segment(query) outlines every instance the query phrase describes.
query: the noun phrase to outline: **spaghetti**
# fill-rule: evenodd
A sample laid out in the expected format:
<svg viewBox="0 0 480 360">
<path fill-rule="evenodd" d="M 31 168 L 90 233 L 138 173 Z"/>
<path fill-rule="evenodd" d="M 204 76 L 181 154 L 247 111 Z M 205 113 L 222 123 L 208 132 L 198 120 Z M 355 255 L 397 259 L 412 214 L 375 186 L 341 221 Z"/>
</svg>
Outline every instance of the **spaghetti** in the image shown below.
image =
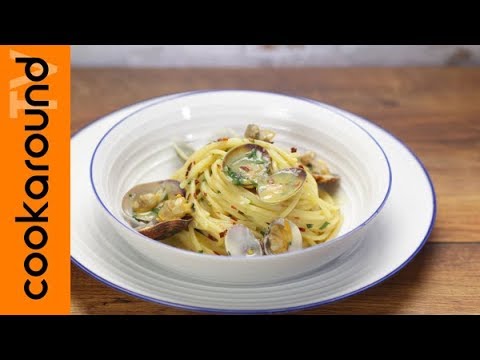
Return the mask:
<svg viewBox="0 0 480 360">
<path fill-rule="evenodd" d="M 268 233 L 273 220 L 280 218 L 288 219 L 297 226 L 301 233 L 303 249 L 324 242 L 335 236 L 341 226 L 342 218 L 340 210 L 333 197 L 317 184 L 318 178 L 311 165 L 305 166 L 300 157 L 292 147 L 290 154 L 268 141 L 237 137 L 239 138 L 223 138 L 210 143 L 195 151 L 190 155 L 183 166 L 173 174 L 172 179 L 180 182 L 180 187 L 185 190 L 185 198 L 193 218 L 187 228 L 164 240 L 167 244 L 200 253 L 222 255 L 229 255 L 225 246 L 226 234 L 232 226 L 240 224 L 246 226 L 257 239 L 262 239 Z M 299 190 L 292 197 L 277 203 L 264 202 L 252 187 L 244 186 L 224 167 L 224 160 L 230 150 L 246 144 L 251 144 L 262 147 L 267 151 L 271 161 L 270 173 L 275 173 L 283 169 L 298 168 L 305 169 L 306 177 Z M 321 162 L 323 168 L 328 169 L 325 163 Z M 324 176 L 331 176 L 325 169 Z"/>
</svg>

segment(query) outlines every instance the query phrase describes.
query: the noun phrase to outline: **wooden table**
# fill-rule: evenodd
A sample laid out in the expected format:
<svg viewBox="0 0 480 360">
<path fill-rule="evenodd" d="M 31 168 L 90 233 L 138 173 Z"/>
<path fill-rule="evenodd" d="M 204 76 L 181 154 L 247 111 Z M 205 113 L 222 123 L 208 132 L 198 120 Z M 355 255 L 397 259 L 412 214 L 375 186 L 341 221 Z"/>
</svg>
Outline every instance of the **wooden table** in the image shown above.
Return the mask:
<svg viewBox="0 0 480 360">
<path fill-rule="evenodd" d="M 437 220 L 432 234 L 424 248 L 415 259 L 396 275 L 377 286 L 342 301 L 297 313 L 302 314 L 480 314 L 480 68 L 351 68 L 329 69 L 307 68 L 291 69 L 165 69 L 161 70 L 103 69 L 72 69 L 72 133 L 105 114 L 138 101 L 166 94 L 196 89 L 237 88 L 284 92 L 313 98 L 345 109 L 371 120 L 397 136 L 415 151 L 430 172 L 436 189 L 438 204 Z M 72 264 L 72 314 L 195 314 L 191 312 L 150 303 L 116 291 L 89 276 Z"/>
</svg>

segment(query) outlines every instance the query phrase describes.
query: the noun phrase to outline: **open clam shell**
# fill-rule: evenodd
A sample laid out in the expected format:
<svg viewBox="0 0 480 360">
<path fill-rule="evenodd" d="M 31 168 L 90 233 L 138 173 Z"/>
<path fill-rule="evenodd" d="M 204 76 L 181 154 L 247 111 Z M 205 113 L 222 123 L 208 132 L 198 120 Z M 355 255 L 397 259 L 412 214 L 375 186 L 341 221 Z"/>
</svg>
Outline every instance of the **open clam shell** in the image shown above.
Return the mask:
<svg viewBox="0 0 480 360">
<path fill-rule="evenodd" d="M 223 169 L 227 177 L 234 184 L 248 187 L 257 185 L 260 180 L 268 176 L 272 164 L 272 160 L 267 150 L 260 145 L 247 143 L 236 147 L 228 152 L 223 161 Z"/>
<path fill-rule="evenodd" d="M 137 229 L 141 234 L 153 239 L 158 240 L 162 240 L 172 236 L 181 231 L 186 229 L 192 220 L 194 218 L 188 217 L 190 218 L 185 218 L 172 220 L 150 224 L 144 226 Z"/>
<path fill-rule="evenodd" d="M 306 178 L 306 171 L 300 168 L 287 168 L 278 171 L 261 181 L 257 188 L 258 195 L 261 200 L 268 203 L 276 203 L 284 201 L 296 194 L 301 188 L 305 182 Z"/>
<path fill-rule="evenodd" d="M 227 253 L 231 256 L 262 256 L 263 252 L 262 247 L 260 242 L 254 235 L 250 229 L 244 225 L 238 224 L 231 227 L 228 231 L 225 238 L 225 246 Z"/>
<path fill-rule="evenodd" d="M 153 239 L 161 240 L 171 236 L 178 232 L 187 228 L 192 219 L 191 217 L 187 217 L 159 222 L 157 218 L 159 207 L 164 201 L 174 199 L 178 196 L 185 196 L 185 190 L 181 188 L 177 180 L 167 180 L 138 184 L 127 191 L 122 200 L 122 209 L 124 217 L 130 224 L 134 228 L 142 234 Z"/>
<path fill-rule="evenodd" d="M 136 214 L 143 214 L 144 217 L 147 212 L 151 211 L 157 207 L 161 202 L 175 198 L 179 194 L 185 197 L 185 189 L 180 188 L 180 184 L 177 180 L 165 180 L 139 184 L 134 186 L 126 192 L 122 200 L 122 209 L 124 214 L 127 218 L 131 218 Z"/>
<path fill-rule="evenodd" d="M 264 238 L 264 246 L 266 254 L 270 255 L 283 253 L 302 249 L 302 236 L 298 227 L 290 220 L 282 218 L 278 218 L 271 222 L 268 231 Z"/>
</svg>

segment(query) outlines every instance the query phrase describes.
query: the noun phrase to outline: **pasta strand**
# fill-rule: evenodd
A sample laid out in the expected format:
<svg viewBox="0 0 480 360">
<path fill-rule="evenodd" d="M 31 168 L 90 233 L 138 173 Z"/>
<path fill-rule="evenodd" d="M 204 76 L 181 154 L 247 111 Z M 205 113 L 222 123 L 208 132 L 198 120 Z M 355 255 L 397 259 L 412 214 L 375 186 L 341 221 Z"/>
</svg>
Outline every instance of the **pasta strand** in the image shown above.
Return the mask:
<svg viewBox="0 0 480 360">
<path fill-rule="evenodd" d="M 182 248 L 207 254 L 226 255 L 224 239 L 229 228 L 236 224 L 244 224 L 260 239 L 267 231 L 271 222 L 277 218 L 286 218 L 296 224 L 301 231 L 304 247 L 312 246 L 327 241 L 336 235 L 342 223 L 342 216 L 339 207 L 332 196 L 325 191 L 318 189 L 318 185 L 309 170 L 304 184 L 297 194 L 280 203 L 271 204 L 261 201 L 257 194 L 241 186 L 233 184 L 224 173 L 222 166 L 223 158 L 231 148 L 252 142 L 248 139 L 230 138 L 212 142 L 193 153 L 187 160 L 184 165 L 173 174 L 172 179 L 178 180 L 186 192 L 186 200 L 193 205 L 192 215 L 193 219 L 188 228 L 168 239 L 168 243 Z M 271 157 L 273 171 L 293 167 L 302 166 L 297 158 L 274 145 L 260 140 L 255 140 L 254 143 L 265 148 Z"/>
</svg>

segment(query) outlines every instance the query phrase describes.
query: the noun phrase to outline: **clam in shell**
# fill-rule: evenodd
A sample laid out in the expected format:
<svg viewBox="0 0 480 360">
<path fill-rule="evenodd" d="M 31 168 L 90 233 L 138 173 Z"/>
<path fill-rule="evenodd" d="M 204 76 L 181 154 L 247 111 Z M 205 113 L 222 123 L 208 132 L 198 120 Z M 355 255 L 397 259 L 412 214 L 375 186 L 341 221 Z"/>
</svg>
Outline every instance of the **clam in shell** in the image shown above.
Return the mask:
<svg viewBox="0 0 480 360">
<path fill-rule="evenodd" d="M 240 224 L 236 224 L 229 229 L 226 235 L 225 240 L 225 246 L 227 253 L 231 256 L 262 256 L 263 252 L 261 244 L 259 240 L 255 236 L 249 228 L 244 225 Z"/>
<path fill-rule="evenodd" d="M 189 207 L 186 202 L 184 189 L 180 189 L 180 183 L 175 180 L 165 180 L 140 184 L 133 187 L 125 194 L 122 200 L 122 208 L 124 217 L 129 223 L 134 228 L 140 233 L 150 238 L 158 240 L 162 240 L 171 236 L 178 232 L 187 228 L 192 219 L 189 215 Z"/>
<path fill-rule="evenodd" d="M 268 203 L 278 203 L 287 200 L 298 192 L 306 181 L 306 171 L 300 168 L 286 168 L 276 172 L 265 179 L 258 185 L 257 190 L 258 195 L 261 200 Z"/>
<path fill-rule="evenodd" d="M 233 184 L 248 187 L 256 186 L 260 180 L 268 176 L 272 164 L 272 160 L 267 150 L 260 145 L 247 143 L 247 144 L 239 145 L 228 152 L 223 161 L 223 169 L 226 176 Z"/>
<path fill-rule="evenodd" d="M 267 255 L 271 255 L 300 250 L 302 249 L 302 236 L 298 227 L 290 220 L 283 218 L 278 218 L 271 222 L 268 231 L 264 238 L 264 247 Z"/>
</svg>

